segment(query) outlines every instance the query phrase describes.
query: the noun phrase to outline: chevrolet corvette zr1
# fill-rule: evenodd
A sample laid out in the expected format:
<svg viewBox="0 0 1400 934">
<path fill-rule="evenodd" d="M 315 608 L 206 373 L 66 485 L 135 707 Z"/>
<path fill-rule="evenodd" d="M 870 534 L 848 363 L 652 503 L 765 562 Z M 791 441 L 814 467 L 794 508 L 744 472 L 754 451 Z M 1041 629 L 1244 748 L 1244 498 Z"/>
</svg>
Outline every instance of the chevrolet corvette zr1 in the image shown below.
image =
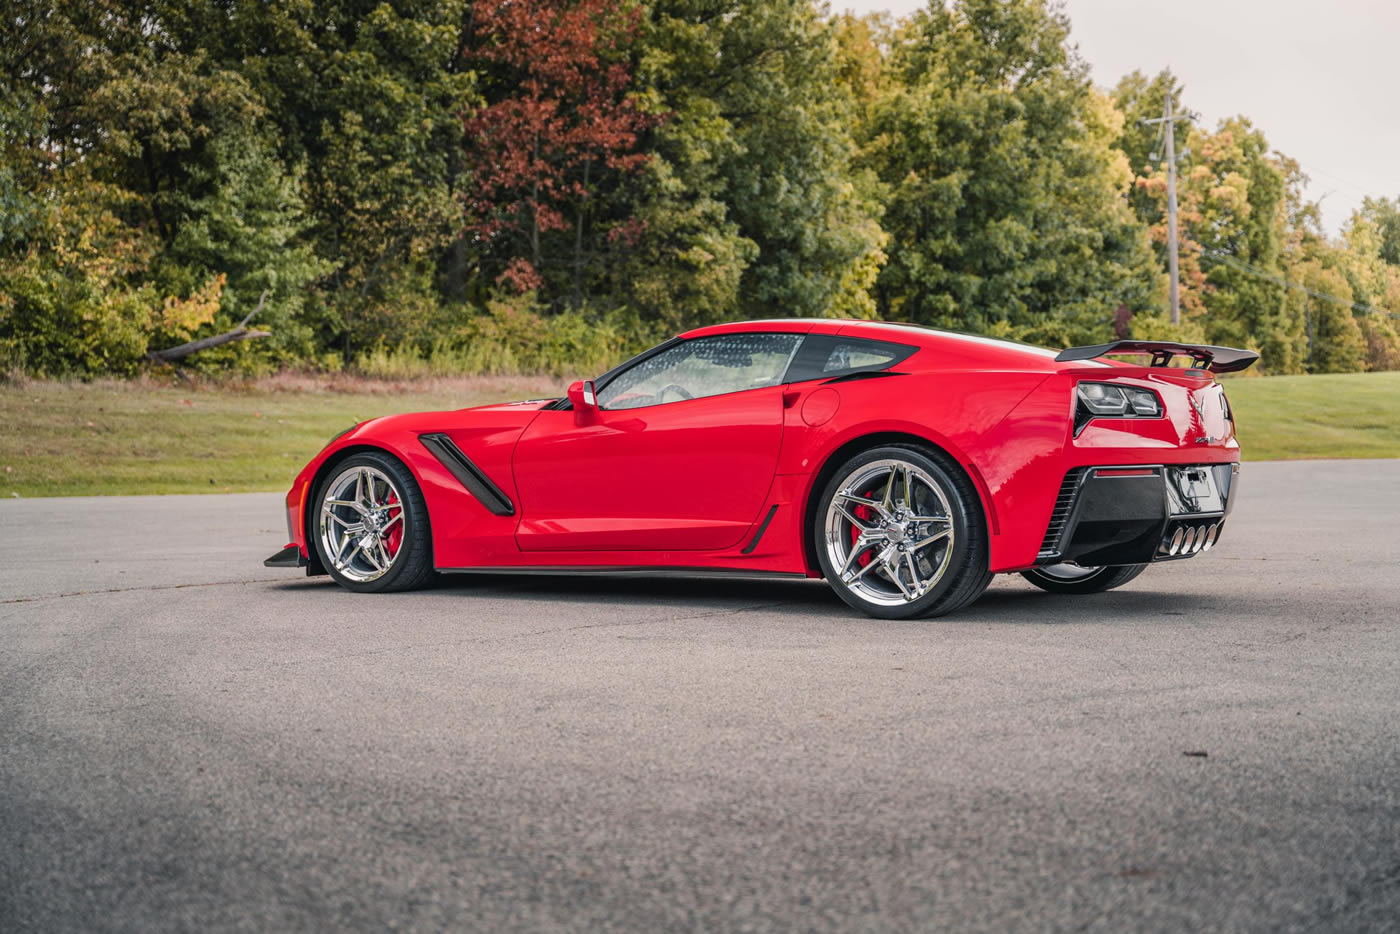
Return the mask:
<svg viewBox="0 0 1400 934">
<path fill-rule="evenodd" d="M 1119 587 L 1154 563 L 1194 557 L 1217 543 L 1236 498 L 1239 455 L 1232 414 L 1216 373 L 1247 368 L 1258 355 L 1230 348 L 1133 340 L 1056 352 L 907 325 L 835 320 L 776 320 L 725 324 L 692 331 L 657 346 L 594 380 L 573 383 L 566 397 L 372 419 L 336 437 L 298 475 L 285 501 L 291 542 L 265 563 L 327 574 L 353 592 L 411 590 L 440 573 L 703 572 L 825 578 L 846 603 L 875 617 L 898 619 L 951 613 L 979 598 L 995 573 L 1018 572 L 1046 591 L 1083 594 Z"/>
</svg>

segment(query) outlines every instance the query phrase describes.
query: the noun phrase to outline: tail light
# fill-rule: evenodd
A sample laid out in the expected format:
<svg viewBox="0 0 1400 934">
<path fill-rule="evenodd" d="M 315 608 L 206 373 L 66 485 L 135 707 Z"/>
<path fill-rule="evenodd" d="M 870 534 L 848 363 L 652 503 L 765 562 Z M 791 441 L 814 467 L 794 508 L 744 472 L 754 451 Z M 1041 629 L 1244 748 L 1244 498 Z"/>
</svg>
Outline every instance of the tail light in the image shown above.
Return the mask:
<svg viewBox="0 0 1400 934">
<path fill-rule="evenodd" d="M 1164 412 L 1161 398 L 1153 390 L 1111 383 L 1091 382 L 1079 382 L 1076 387 L 1075 436 L 1079 434 L 1090 421 L 1097 418 L 1160 418 Z"/>
</svg>

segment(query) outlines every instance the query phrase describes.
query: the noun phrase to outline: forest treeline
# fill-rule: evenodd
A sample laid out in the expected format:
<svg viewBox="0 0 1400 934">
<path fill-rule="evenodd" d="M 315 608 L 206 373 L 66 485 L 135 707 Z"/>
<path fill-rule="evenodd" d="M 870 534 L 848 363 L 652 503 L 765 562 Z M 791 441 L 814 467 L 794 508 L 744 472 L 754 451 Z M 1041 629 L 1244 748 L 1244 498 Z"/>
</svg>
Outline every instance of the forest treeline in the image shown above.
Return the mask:
<svg viewBox="0 0 1400 934">
<path fill-rule="evenodd" d="M 1062 346 L 1126 335 L 1254 346 L 1269 373 L 1400 369 L 1400 199 L 1368 198 L 1337 237 L 1324 233 L 1317 206 L 1303 199 L 1304 173 L 1244 117 L 1179 125 L 1182 323 L 1166 318 L 1165 170 L 1155 125 L 1169 93 L 1178 112 L 1194 103 L 1171 74 L 1130 74 L 1111 90 L 1094 86 L 1060 9 L 1044 0 L 938 0 L 906 20 L 833 14 L 811 0 L 153 0 L 149 2 L 8 0 L 0 29 L 0 362 L 8 371 L 55 376 L 134 372 L 152 351 L 230 329 L 264 301 L 252 323 L 272 336 L 220 346 L 188 359 L 193 366 L 254 372 L 288 365 L 375 371 L 592 372 L 664 334 L 725 319 L 777 316 L 875 316 Z"/>
</svg>

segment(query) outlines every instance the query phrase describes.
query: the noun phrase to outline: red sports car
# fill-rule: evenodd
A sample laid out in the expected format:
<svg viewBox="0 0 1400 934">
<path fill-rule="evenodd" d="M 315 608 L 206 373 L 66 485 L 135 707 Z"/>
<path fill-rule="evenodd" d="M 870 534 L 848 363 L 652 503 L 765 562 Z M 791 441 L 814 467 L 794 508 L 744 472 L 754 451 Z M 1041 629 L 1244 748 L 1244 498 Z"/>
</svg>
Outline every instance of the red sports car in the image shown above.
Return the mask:
<svg viewBox="0 0 1400 934">
<path fill-rule="evenodd" d="M 736 322 L 698 329 L 663 343 L 595 379 L 570 385 L 568 397 L 372 419 L 337 436 L 300 472 L 286 499 L 290 544 L 265 564 L 328 574 L 350 591 L 381 592 L 418 588 L 439 573 L 701 572 L 825 578 L 845 602 L 875 617 L 899 619 L 950 613 L 978 599 L 995 573 L 1018 572 L 1048 592 L 1089 594 L 1121 586 L 1154 562 L 1191 557 L 1214 546 L 1235 499 L 1239 455 L 1230 408 L 1214 373 L 1246 369 L 1258 356 L 1249 350 L 1128 340 L 1055 353 L 1012 343 L 904 325 L 832 319 Z M 1137 365 L 1101 357 L 1147 355 Z M 1169 365 L 1176 356 L 1190 358 L 1190 368 Z"/>
</svg>

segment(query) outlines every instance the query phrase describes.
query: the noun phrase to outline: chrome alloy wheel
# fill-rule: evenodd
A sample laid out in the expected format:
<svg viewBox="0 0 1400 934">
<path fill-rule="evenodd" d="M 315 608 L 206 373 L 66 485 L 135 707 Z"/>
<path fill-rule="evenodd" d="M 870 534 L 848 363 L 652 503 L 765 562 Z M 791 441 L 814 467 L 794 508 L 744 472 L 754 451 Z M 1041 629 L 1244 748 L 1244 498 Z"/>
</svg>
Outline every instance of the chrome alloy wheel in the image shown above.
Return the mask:
<svg viewBox="0 0 1400 934">
<path fill-rule="evenodd" d="M 827 555 L 845 587 L 865 601 L 882 606 L 899 606 L 916 601 L 928 593 L 946 573 L 954 551 L 955 531 L 948 496 L 939 483 L 924 469 L 900 459 L 877 460 L 857 467 L 840 482 L 826 513 L 824 539 Z"/>
<path fill-rule="evenodd" d="M 354 466 L 342 471 L 325 488 L 319 511 L 319 532 L 324 554 L 329 558 L 338 574 L 356 583 L 366 583 L 379 579 L 392 568 L 402 549 L 404 537 L 404 515 L 403 498 L 393 482 L 384 472 L 369 466 Z"/>
</svg>

